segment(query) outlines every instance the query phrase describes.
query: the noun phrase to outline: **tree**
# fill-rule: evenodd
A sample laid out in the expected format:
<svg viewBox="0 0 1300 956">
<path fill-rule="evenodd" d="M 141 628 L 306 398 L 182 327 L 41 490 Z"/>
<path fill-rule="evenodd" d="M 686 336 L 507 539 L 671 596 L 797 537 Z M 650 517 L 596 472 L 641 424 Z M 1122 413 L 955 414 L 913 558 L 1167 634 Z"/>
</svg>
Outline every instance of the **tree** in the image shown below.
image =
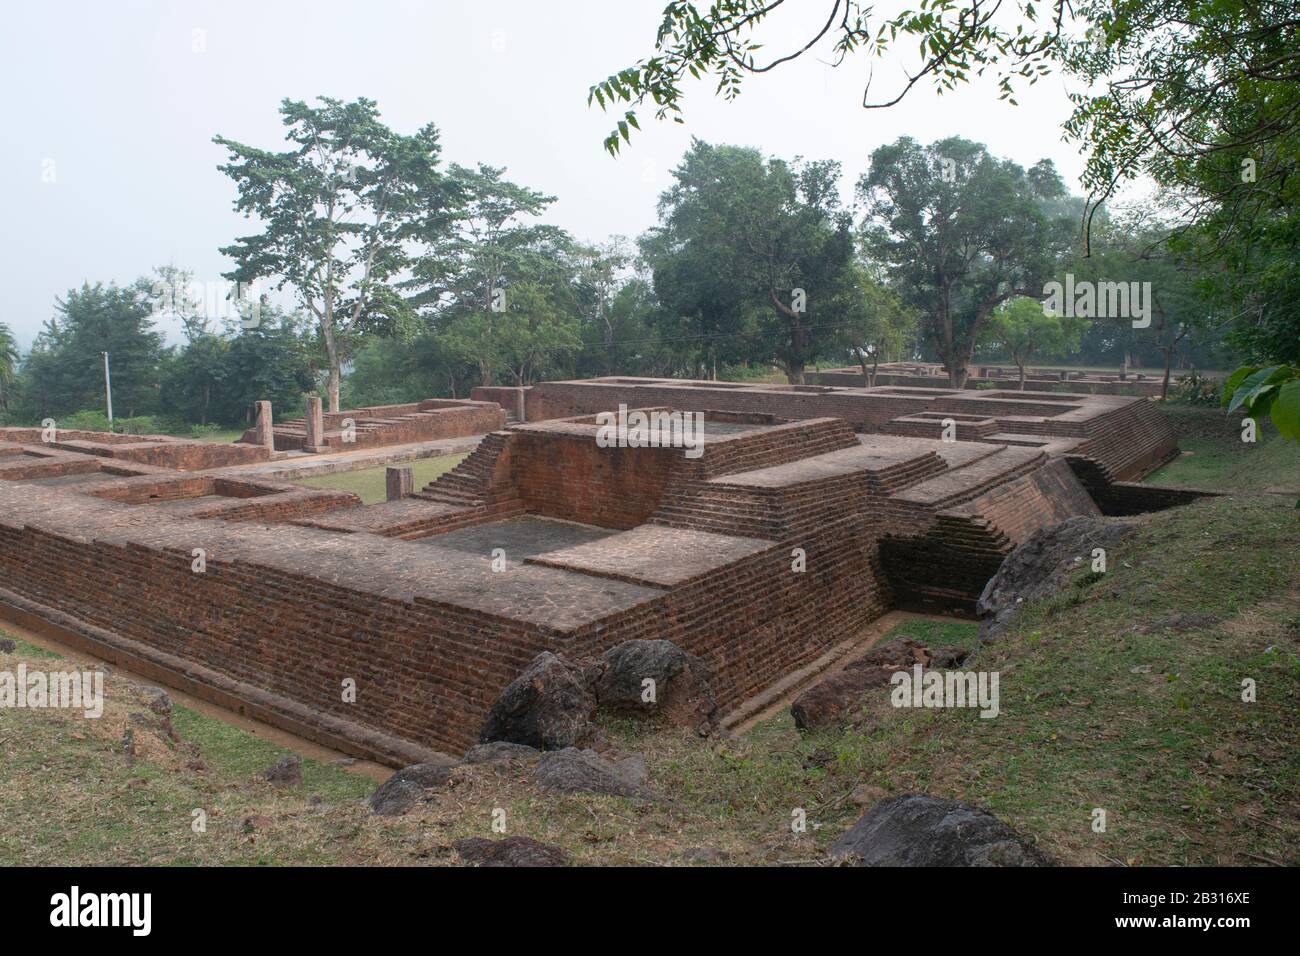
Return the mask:
<svg viewBox="0 0 1300 956">
<path fill-rule="evenodd" d="M 1084 320 L 1055 314 L 1045 309 L 1042 303 L 1031 298 L 1016 298 L 1005 303 L 993 313 L 986 334 L 989 340 L 1007 352 L 1019 371 L 1019 389 L 1024 391 L 1027 364 L 1036 355 L 1055 355 L 1076 349 L 1085 324 Z"/>
<path fill-rule="evenodd" d="M 862 369 L 864 381 L 867 387 L 874 387 L 880 361 L 905 350 L 913 338 L 917 328 L 917 314 L 904 305 L 895 291 L 887 287 L 876 274 L 878 270 L 865 266 L 857 266 L 856 274 L 857 295 L 847 316 L 848 324 L 845 330 L 846 342 Z"/>
<path fill-rule="evenodd" d="M 858 192 L 867 207 L 866 244 L 873 258 L 883 263 L 906 304 L 921 312 L 924 331 L 934 343 L 954 388 L 965 387 L 970 359 L 990 316 L 1000 304 L 1018 296 L 1039 296 L 1060 255 L 1068 246 L 1072 226 L 1065 216 L 1049 216 L 1046 203 L 1060 200 L 1066 192 L 1050 161 L 1043 160 L 1028 172 L 1010 161 L 993 158 L 983 146 L 955 136 L 924 147 L 907 137 L 873 151 L 870 169 L 859 181 Z"/>
<path fill-rule="evenodd" d="M 158 408 L 159 367 L 164 355 L 161 335 L 153 329 L 153 305 L 144 279 L 127 288 L 85 283 L 56 302 L 57 313 L 37 338 L 24 373 L 28 387 L 27 412 L 35 418 L 106 407 L 103 354 L 109 353 L 115 411 L 122 417 L 149 414 Z"/>
<path fill-rule="evenodd" d="M 1294 362 L 1300 353 L 1300 312 L 1297 308 L 1300 176 L 1300 23 L 1291 0 L 931 0 L 882 16 L 859 0 L 825 0 L 820 15 L 791 43 L 788 23 L 779 40 L 790 45 L 773 55 L 759 31 L 783 0 L 731 0 L 702 9 L 684 0 L 666 5 L 652 54 L 592 85 L 587 100 L 605 109 L 628 106 L 604 145 L 613 155 L 638 127 L 637 112 L 653 102 L 657 118 L 683 122 L 684 80 L 713 75 L 716 94 L 734 100 L 747 76 L 770 73 L 801 56 L 829 53 L 835 67 L 863 53 L 869 61 L 918 48 L 911 66 L 904 59 L 901 84 L 873 92 L 871 68 L 861 103 L 865 109 L 893 108 L 921 84 L 941 94 L 978 75 L 997 75 L 999 98 L 1015 103 L 1015 86 L 1058 70 L 1077 85 L 1063 132 L 1087 157 L 1083 181 L 1091 200 L 1083 220 L 1085 243 L 1101 206 L 1124 181 L 1149 175 L 1182 210 L 1175 231 L 1190 236 L 1207 276 L 1205 284 L 1237 325 L 1228 338 L 1250 355 Z"/>
<path fill-rule="evenodd" d="M 730 146 L 714 146 L 695 139 L 674 174 L 675 183 L 659 199 L 660 224 L 643 244 L 643 252 L 653 265 L 656 289 L 678 312 L 729 316 L 733 328 L 747 309 L 755 320 L 757 339 L 783 369 L 791 383 L 802 383 L 805 365 L 830 345 L 834 317 L 853 287 L 851 221 L 840 205 L 838 191 L 840 164 L 831 161 L 793 162 L 765 158 L 756 150 Z"/>
<path fill-rule="evenodd" d="M 0 322 L 0 412 L 7 412 L 13 403 L 15 387 L 18 379 L 17 370 L 19 354 L 15 337 L 7 324 Z"/>
<path fill-rule="evenodd" d="M 438 171 L 440 148 L 437 129 L 430 123 L 410 137 L 395 133 L 381 122 L 375 102 L 362 98 L 350 103 L 322 97 L 317 107 L 286 99 L 280 109 L 290 150 L 270 152 L 219 136 L 214 141 L 230 150 L 230 162 L 218 167 L 238 184 L 237 211 L 261 220 L 263 230 L 222 249 L 237 265 L 225 278 L 248 285 L 273 278 L 277 288 L 291 287 L 301 305 L 315 318 L 327 363 L 329 409 L 337 412 L 342 364 L 366 334 L 391 334 L 410 327 L 411 312 L 396 288 L 411 263 L 410 242 L 435 240 L 449 229 L 460 200 L 458 186 Z"/>
</svg>

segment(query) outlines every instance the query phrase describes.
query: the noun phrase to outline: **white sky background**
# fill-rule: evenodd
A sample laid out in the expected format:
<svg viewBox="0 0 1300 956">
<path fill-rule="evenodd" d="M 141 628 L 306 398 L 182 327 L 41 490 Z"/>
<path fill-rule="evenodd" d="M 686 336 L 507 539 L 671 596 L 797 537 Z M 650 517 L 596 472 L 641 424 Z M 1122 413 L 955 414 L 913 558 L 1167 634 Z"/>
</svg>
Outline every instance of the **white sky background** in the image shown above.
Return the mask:
<svg viewBox="0 0 1300 956">
<path fill-rule="evenodd" d="M 1 315 L 25 349 L 54 311 L 54 300 L 87 279 L 124 284 L 169 261 L 215 283 L 230 265 L 216 250 L 255 228 L 233 211 L 234 183 L 216 170 L 226 154 L 210 140 L 218 133 L 262 148 L 283 149 L 279 100 L 365 96 L 377 100 L 385 122 L 405 134 L 432 120 L 441 131 L 445 160 L 507 167 L 509 179 L 558 197 L 547 219 L 591 243 L 619 233 L 633 238 L 656 221 L 655 203 L 692 137 L 761 148 L 767 154 L 841 160 L 846 201 L 873 148 L 906 133 L 924 143 L 955 133 L 987 144 L 993 153 L 1027 165 L 1049 156 L 1075 191 L 1083 159 L 1059 131 L 1070 106 L 1057 76 L 1018 89 L 1020 107 L 999 103 L 991 78 L 939 98 L 920 85 L 896 108 L 866 112 L 860 108 L 867 61 L 860 57 L 834 70 L 808 55 L 767 75 L 749 77 L 741 97 L 730 105 L 712 95 L 712 84 L 687 81 L 686 126 L 642 118 L 642 130 L 615 160 L 600 145 L 617 115 L 585 105 L 589 85 L 650 52 L 664 0 L 221 0 L 78 0 L 30 0 L 6 5 L 0 48 L 0 85 L 7 93 L 0 139 L 0 180 L 8 227 L 0 234 L 0 273 L 6 293 Z M 760 32 L 768 54 L 785 53 L 811 36 L 830 11 L 824 0 L 794 0 Z M 872 94 L 884 94 L 902 70 L 900 60 L 878 64 Z M 205 51 L 194 51 L 194 30 L 204 30 Z M 52 159 L 56 182 L 42 182 L 42 171 Z"/>
</svg>

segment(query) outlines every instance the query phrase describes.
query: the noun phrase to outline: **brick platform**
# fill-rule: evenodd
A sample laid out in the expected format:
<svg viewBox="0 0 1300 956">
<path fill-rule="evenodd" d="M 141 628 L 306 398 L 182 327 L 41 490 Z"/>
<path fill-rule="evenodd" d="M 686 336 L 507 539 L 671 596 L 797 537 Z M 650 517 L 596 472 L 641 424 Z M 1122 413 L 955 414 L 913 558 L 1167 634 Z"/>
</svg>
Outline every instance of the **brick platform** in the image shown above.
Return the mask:
<svg viewBox="0 0 1300 956">
<path fill-rule="evenodd" d="M 1125 380 L 1117 374 L 1101 373 L 1079 370 L 1026 368 L 1026 390 L 1050 390 L 1080 394 L 1158 397 L 1161 393 L 1163 372 L 1130 372 Z M 908 386 L 938 388 L 949 388 L 949 380 L 941 365 L 930 363 L 888 363 L 878 366 L 875 377 L 876 386 Z M 971 389 L 986 388 L 990 382 L 1006 388 L 1019 388 L 1019 370 L 1013 366 L 977 365 L 972 366 L 965 388 Z M 806 372 L 805 379 L 812 385 L 860 387 L 865 383 L 861 367 L 854 366 Z M 1171 376 L 1171 384 L 1182 376 Z"/>
</svg>

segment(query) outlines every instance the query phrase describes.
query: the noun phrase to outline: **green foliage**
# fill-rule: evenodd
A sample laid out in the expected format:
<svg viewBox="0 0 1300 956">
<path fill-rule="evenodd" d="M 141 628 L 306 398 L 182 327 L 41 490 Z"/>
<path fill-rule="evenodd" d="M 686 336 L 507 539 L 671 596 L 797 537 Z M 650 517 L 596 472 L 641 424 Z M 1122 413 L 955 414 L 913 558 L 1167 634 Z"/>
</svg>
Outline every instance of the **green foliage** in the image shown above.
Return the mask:
<svg viewBox="0 0 1300 956">
<path fill-rule="evenodd" d="M 19 357 L 17 343 L 9 326 L 0 321 L 0 413 L 7 411 L 14 400 L 14 391 L 18 380 L 17 369 Z"/>
<path fill-rule="evenodd" d="M 776 360 L 791 382 L 801 382 L 804 366 L 836 344 L 836 321 L 857 293 L 850 219 L 838 200 L 839 163 L 831 161 L 802 161 L 791 164 L 741 147 L 711 145 L 695 139 L 680 165 L 673 171 L 674 183 L 660 198 L 661 223 L 642 240 L 642 254 L 652 270 L 655 292 L 670 311 L 689 320 L 689 334 L 714 340 L 715 359 L 724 362 L 742 358 Z"/>
<path fill-rule="evenodd" d="M 58 428 L 68 430 L 91 431 L 105 432 L 110 431 L 109 421 L 105 412 L 94 409 L 80 411 L 58 418 L 56 424 Z"/>
<path fill-rule="evenodd" d="M 1042 303 L 1032 298 L 1023 297 L 1007 301 L 992 314 L 985 334 L 989 340 L 1006 350 L 1020 371 L 1020 389 L 1024 390 L 1026 366 L 1034 356 L 1055 357 L 1077 348 L 1086 320 L 1054 314 L 1045 309 Z"/>
<path fill-rule="evenodd" d="M 1170 396 L 1171 400 L 1189 405 L 1204 406 L 1214 406 L 1220 403 L 1222 384 L 1219 380 L 1202 376 L 1194 370 L 1188 375 L 1183 377 L 1174 384 Z"/>
<path fill-rule="evenodd" d="M 129 288 L 85 283 L 57 303 L 57 316 L 47 322 L 24 365 L 21 403 L 16 410 L 27 420 L 57 417 L 85 408 L 106 408 L 103 353 L 109 352 L 114 412 L 123 418 L 158 410 L 158 368 L 164 353 L 161 335 L 154 330 L 153 307 L 147 286 L 142 280 Z"/>
<path fill-rule="evenodd" d="M 1070 240 L 1073 228 L 1059 206 L 1066 189 L 1049 161 L 1044 160 L 1028 171 L 1010 161 L 993 158 L 982 145 L 955 136 L 923 147 L 907 136 L 873 151 L 870 170 L 860 179 L 857 190 L 867 209 L 865 241 L 869 253 L 883 264 L 906 304 L 921 314 L 924 332 L 934 344 L 955 386 L 965 385 L 968 364 L 995 308 L 1016 296 L 1038 297 Z"/>
<path fill-rule="evenodd" d="M 1300 441 L 1300 368 L 1288 365 L 1263 366 L 1244 366 L 1234 371 L 1224 383 L 1221 398 L 1222 403 L 1229 413 L 1240 409 L 1249 417 L 1258 421 L 1265 417 L 1270 417 L 1278 431 L 1284 438 Z"/>
<path fill-rule="evenodd" d="M 234 180 L 239 191 L 235 209 L 262 222 L 262 230 L 220 250 L 237 264 L 226 277 L 241 284 L 271 278 L 278 288 L 289 287 L 317 323 L 329 373 L 329 410 L 338 410 L 341 367 L 366 335 L 406 334 L 415 318 L 396 286 L 412 263 L 411 240 L 436 241 L 448 231 L 461 198 L 459 184 L 440 173 L 438 132 L 431 123 L 409 137 L 394 132 L 381 122 L 375 102 L 362 98 L 350 103 L 322 97 L 317 107 L 286 99 L 280 109 L 290 148 L 278 154 L 219 136 L 214 140 L 229 151 L 229 162 L 218 168 Z"/>
<path fill-rule="evenodd" d="M 1058 71 L 1078 83 L 1063 130 L 1086 156 L 1083 183 L 1090 193 L 1084 233 L 1104 217 L 1104 204 L 1125 181 L 1148 176 L 1162 189 L 1160 201 L 1180 214 L 1165 226 L 1170 250 L 1194 265 L 1200 292 L 1220 310 L 1214 325 L 1229 327 L 1228 344 L 1255 361 L 1300 363 L 1300 218 L 1300 176 L 1300 89 L 1295 68 L 1300 29 L 1293 0 L 1047 0 L 1020 0 L 991 7 L 982 0 L 927 0 L 884 15 L 858 0 L 825 4 L 826 12 L 791 40 L 789 21 L 771 35 L 785 50 L 768 54 L 760 32 L 782 0 L 731 0 L 704 8 L 681 0 L 666 5 L 651 54 L 590 87 L 588 103 L 626 110 L 604 145 L 612 155 L 629 139 L 641 108 L 653 103 L 657 118 L 683 122 L 684 81 L 711 78 L 716 94 L 732 101 L 748 74 L 768 73 L 801 56 L 823 56 L 836 67 L 860 55 L 872 62 L 891 55 L 903 78 L 883 91 L 873 90 L 874 62 L 868 65 L 864 109 L 896 106 L 920 84 L 941 94 L 977 75 L 996 75 L 1000 98 L 1015 104 L 1014 84 Z M 1201 349 L 1218 340 L 1167 300 L 1166 317 L 1141 339 L 1097 323 L 1082 342 L 1091 361 L 1116 348 L 1136 362 L 1139 350 L 1160 352 L 1168 369 L 1175 350 Z"/>
</svg>

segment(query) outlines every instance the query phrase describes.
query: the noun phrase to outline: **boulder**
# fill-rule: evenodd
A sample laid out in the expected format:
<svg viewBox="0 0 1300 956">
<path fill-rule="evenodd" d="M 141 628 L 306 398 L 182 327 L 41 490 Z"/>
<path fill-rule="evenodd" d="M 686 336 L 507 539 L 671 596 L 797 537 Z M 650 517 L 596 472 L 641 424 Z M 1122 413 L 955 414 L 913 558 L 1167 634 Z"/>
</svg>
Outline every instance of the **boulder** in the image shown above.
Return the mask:
<svg viewBox="0 0 1300 956">
<path fill-rule="evenodd" d="M 409 766 L 395 773 L 377 789 L 370 799 L 370 805 L 375 815 L 392 816 L 404 814 L 416 803 L 431 799 L 433 790 L 445 786 L 450 778 L 450 767 L 440 764 L 423 763 Z"/>
<path fill-rule="evenodd" d="M 16 652 L 16 642 L 7 638 L 0 638 L 0 653 L 4 653 L 11 654 Z"/>
<path fill-rule="evenodd" d="M 956 801 L 912 794 L 889 798 L 875 805 L 832 845 L 830 852 L 833 859 L 858 866 L 986 866 L 1023 867 L 1052 865 L 1048 857 L 1005 824 L 985 811 Z"/>
<path fill-rule="evenodd" d="M 595 699 L 585 682 L 582 670 L 549 652 L 543 652 L 534 659 L 519 677 L 507 685 L 490 709 L 480 734 L 480 742 L 506 741 L 540 749 L 561 749 L 585 742 L 594 732 L 591 723 L 595 708 Z"/>
<path fill-rule="evenodd" d="M 1041 528 L 1009 554 L 986 585 L 977 603 L 977 613 L 981 619 L 980 640 L 987 641 L 994 639 L 1008 627 L 1023 603 L 1050 596 L 1058 592 L 1071 575 L 1091 568 L 1093 549 L 1100 547 L 1108 552 L 1135 529 L 1136 521 L 1092 516 L 1075 516 L 1057 524 Z"/>
<path fill-rule="evenodd" d="M 609 760 L 593 751 L 567 748 L 543 754 L 534 772 L 534 780 L 542 790 L 563 793 L 590 793 L 631 797 L 649 796 L 644 786 L 646 775 L 644 760 L 636 755 L 617 762 Z"/>
<path fill-rule="evenodd" d="M 554 867 L 567 865 L 568 856 L 561 848 L 545 844 L 524 836 L 513 836 L 498 840 L 479 838 L 462 839 L 453 844 L 462 861 L 473 865 L 491 867 Z"/>
<path fill-rule="evenodd" d="M 587 679 L 593 690 L 598 706 L 620 714 L 657 717 L 675 725 L 693 727 L 707 732 L 717 708 L 709 683 L 707 668 L 700 659 L 687 653 L 669 640 L 628 640 L 607 650 L 587 670 Z"/>
<path fill-rule="evenodd" d="M 869 692 L 874 688 L 887 686 L 893 674 L 901 670 L 910 670 L 916 663 L 929 667 L 932 659 L 929 648 L 909 637 L 899 637 L 875 648 L 846 665 L 840 672 L 820 681 L 798 696 L 790 708 L 797 727 L 807 730 L 822 728 L 850 718 L 858 709 Z"/>
</svg>

